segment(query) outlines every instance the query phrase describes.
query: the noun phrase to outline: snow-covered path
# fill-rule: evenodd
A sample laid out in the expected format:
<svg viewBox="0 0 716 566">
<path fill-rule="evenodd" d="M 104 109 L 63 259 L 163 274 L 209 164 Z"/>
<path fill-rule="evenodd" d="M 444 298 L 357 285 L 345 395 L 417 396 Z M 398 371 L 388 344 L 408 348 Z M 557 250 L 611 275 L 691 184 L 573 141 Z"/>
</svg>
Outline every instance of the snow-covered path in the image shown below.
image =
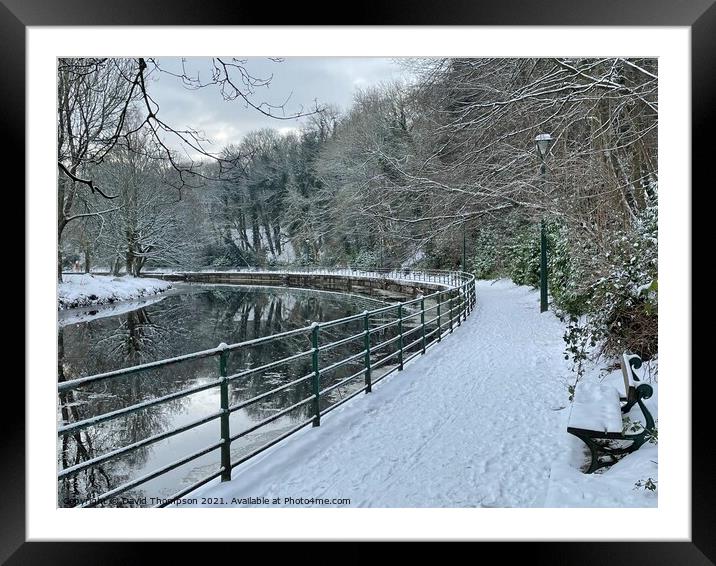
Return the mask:
<svg viewBox="0 0 716 566">
<path fill-rule="evenodd" d="M 262 497 L 349 498 L 351 507 L 510 507 L 543 506 L 551 465 L 560 436 L 565 435 L 561 408 L 568 404 L 565 380 L 570 372 L 563 355 L 563 327 L 552 313 L 540 314 L 538 293 L 505 281 L 477 283 L 478 309 L 441 343 L 376 385 L 371 394 L 360 396 L 324 417 L 320 428 L 307 428 L 234 471 L 232 482 L 211 485 L 190 495 L 200 497 L 222 497 L 226 506 L 232 498 Z"/>
</svg>

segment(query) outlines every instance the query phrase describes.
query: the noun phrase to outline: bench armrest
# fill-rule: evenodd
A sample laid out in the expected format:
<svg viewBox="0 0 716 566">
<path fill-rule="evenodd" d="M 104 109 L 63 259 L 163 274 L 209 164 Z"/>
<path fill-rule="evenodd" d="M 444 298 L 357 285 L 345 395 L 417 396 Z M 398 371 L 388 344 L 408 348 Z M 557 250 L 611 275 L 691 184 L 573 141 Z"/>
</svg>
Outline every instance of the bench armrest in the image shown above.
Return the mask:
<svg viewBox="0 0 716 566">
<path fill-rule="evenodd" d="M 655 423 L 651 414 L 643 403 L 643 399 L 649 399 L 653 394 L 653 389 L 650 384 L 642 383 L 635 388 L 635 400 L 638 404 L 646 421 L 645 430 L 651 430 L 655 429 Z"/>
</svg>

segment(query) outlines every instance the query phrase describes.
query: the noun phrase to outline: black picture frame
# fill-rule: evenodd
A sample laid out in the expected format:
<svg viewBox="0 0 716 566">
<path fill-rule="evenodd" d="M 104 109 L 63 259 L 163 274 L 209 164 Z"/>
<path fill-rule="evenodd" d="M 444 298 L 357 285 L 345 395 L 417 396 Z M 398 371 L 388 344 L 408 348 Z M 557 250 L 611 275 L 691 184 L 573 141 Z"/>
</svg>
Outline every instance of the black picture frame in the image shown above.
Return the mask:
<svg viewBox="0 0 716 566">
<path fill-rule="evenodd" d="M 603 0 L 599 2 L 568 0 L 546 1 L 503 0 L 488 5 L 469 0 L 434 2 L 426 0 L 398 0 L 355 4 L 343 13 L 335 3 L 319 2 L 282 6 L 267 10 L 261 4 L 242 1 L 138 0 L 67 0 L 54 2 L 39 0 L 0 0 L 0 60 L 5 78 L 0 86 L 3 104 L 0 123 L 10 142 L 5 151 L 5 163 L 11 163 L 24 184 L 25 112 L 25 35 L 27 26 L 102 25 L 316 25 L 322 13 L 325 25 L 513 25 L 616 26 L 690 26 L 692 46 L 692 177 L 707 179 L 711 170 L 716 92 L 716 0 Z M 707 432 L 711 429 L 707 421 L 710 379 L 691 385 L 699 393 L 692 398 L 692 535 L 691 542 L 596 542 L 492 543 L 506 564 L 526 553 L 530 562 L 554 564 L 714 564 L 716 557 L 714 478 L 708 461 L 713 449 Z M 0 560 L 9 565 L 50 564 L 136 564 L 148 562 L 150 549 L 174 560 L 178 552 L 161 548 L 167 543 L 25 542 L 25 405 L 11 418 L 6 411 L 1 439 L 3 460 L 0 466 Z M 25 386 L 19 379 L 5 379 L 6 399 L 25 399 Z M 677 377 L 687 383 L 691 378 L 690 359 L 684 361 L 684 374 Z M 351 14 L 348 22 L 342 14 Z"/>
</svg>

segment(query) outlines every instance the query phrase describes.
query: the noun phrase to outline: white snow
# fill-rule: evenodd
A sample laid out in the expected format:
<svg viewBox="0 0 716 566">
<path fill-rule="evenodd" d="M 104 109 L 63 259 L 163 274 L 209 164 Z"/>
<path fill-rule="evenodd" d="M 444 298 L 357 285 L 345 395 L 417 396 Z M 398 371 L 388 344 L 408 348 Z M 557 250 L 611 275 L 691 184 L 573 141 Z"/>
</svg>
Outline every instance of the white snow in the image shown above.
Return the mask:
<svg viewBox="0 0 716 566">
<path fill-rule="evenodd" d="M 564 380 L 571 374 L 563 356 L 562 325 L 551 313 L 540 315 L 537 292 L 505 281 L 478 283 L 478 308 L 454 333 L 375 387 L 372 394 L 359 396 L 322 418 L 322 427 L 305 429 L 234 470 L 232 482 L 211 484 L 194 492 L 191 496 L 234 498 L 262 497 L 349 498 L 351 507 L 502 507 L 543 506 L 546 498 L 551 464 L 559 441 L 567 435 L 560 409 L 568 404 Z"/>
<path fill-rule="evenodd" d="M 579 384 L 575 392 L 574 401 L 571 408 L 571 415 L 568 426 L 588 430 L 610 432 L 622 432 L 623 427 L 620 406 L 620 393 L 614 386 L 591 382 L 584 382 Z"/>
<path fill-rule="evenodd" d="M 635 452 L 624 457 L 613 467 L 590 474 L 585 474 L 580 471 L 589 460 L 583 442 L 570 434 L 560 436 L 559 442 L 555 449 L 556 458 L 552 465 L 551 477 L 545 507 L 656 507 L 658 499 L 656 492 L 637 486 L 637 482 L 645 483 L 649 478 L 658 486 L 658 447 L 656 443 L 647 442 Z M 624 385 L 621 369 L 616 369 L 601 378 L 597 367 L 592 367 L 577 385 L 576 394 L 586 385 L 600 384 L 604 386 L 623 389 Z M 658 420 L 658 383 L 652 380 L 645 366 L 651 365 L 652 376 L 657 364 L 646 363 L 639 372 L 641 381 L 650 384 L 654 392 L 651 398 L 643 401 L 654 419 Z M 632 423 L 645 424 L 640 408 L 636 404 L 627 415 Z M 565 414 L 564 427 L 567 422 Z"/>
<path fill-rule="evenodd" d="M 58 309 L 64 309 L 85 306 L 107 304 L 131 300 L 160 293 L 172 287 L 171 283 L 156 279 L 125 276 L 119 277 L 88 274 L 65 274 L 63 278 L 63 282 L 58 285 Z"/>
<path fill-rule="evenodd" d="M 589 459 L 582 441 L 566 432 L 569 409 L 567 385 L 575 379 L 564 357 L 563 326 L 551 312 L 540 314 L 538 292 L 502 280 L 477 283 L 478 307 L 465 322 L 438 345 L 376 385 L 371 394 L 360 395 L 322 418 L 320 428 L 307 427 L 235 469 L 229 483 L 215 480 L 189 494 L 193 498 L 213 498 L 214 506 L 274 506 L 273 498 L 280 498 L 282 506 L 297 507 L 330 505 L 330 500 L 349 498 L 340 506 L 368 507 L 656 507 L 658 493 L 643 488 L 645 482 L 658 482 L 656 445 L 648 443 L 610 468 L 588 476 L 580 470 Z M 594 382 L 614 391 L 624 382 L 619 368 L 602 380 L 595 365 L 579 384 Z M 656 419 L 656 394 L 647 403 Z"/>
<path fill-rule="evenodd" d="M 657 507 L 657 493 L 637 486 L 636 483 L 651 478 L 654 482 L 658 482 L 658 451 L 656 444 L 646 443 L 637 451 L 627 455 L 615 465 L 606 470 L 599 470 L 592 474 L 584 474 L 576 466 L 584 464 L 584 444 L 574 436 L 567 435 L 559 445 L 559 458 L 553 463 L 548 493 L 544 507 Z"/>
<path fill-rule="evenodd" d="M 350 268 L 306 268 L 290 267 L 262 268 L 258 267 L 227 269 L 204 268 L 197 270 L 179 270 L 159 268 L 144 272 L 148 275 L 155 274 L 167 275 L 217 273 L 222 274 L 243 273 L 280 275 L 333 275 L 338 276 L 389 279 L 393 281 L 405 283 L 421 282 L 430 283 L 447 288 L 459 286 L 460 282 L 457 278 L 451 279 L 450 275 L 445 272 L 440 273 L 402 270 L 396 270 L 382 272 Z"/>
<path fill-rule="evenodd" d="M 282 249 L 280 254 L 274 256 L 275 261 L 279 263 L 284 263 L 289 264 L 296 261 L 297 257 L 293 244 L 290 240 L 286 239 L 282 244 Z"/>
<path fill-rule="evenodd" d="M 401 263 L 401 268 L 410 268 L 425 258 L 425 251 L 421 248 L 414 251 L 406 260 Z"/>
<path fill-rule="evenodd" d="M 58 325 L 62 327 L 108 317 L 115 316 L 136 310 L 156 303 L 165 298 L 160 295 L 146 299 L 133 301 L 124 301 L 116 303 L 98 306 L 83 307 L 63 309 L 58 315 Z"/>
</svg>

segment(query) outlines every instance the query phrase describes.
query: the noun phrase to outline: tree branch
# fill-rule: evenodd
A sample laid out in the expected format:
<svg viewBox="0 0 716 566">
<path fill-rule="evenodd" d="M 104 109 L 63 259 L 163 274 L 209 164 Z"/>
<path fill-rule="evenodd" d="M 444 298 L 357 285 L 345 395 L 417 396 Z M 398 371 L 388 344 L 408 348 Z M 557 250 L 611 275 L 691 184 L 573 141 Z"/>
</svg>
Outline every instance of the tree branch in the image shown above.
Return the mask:
<svg viewBox="0 0 716 566">
<path fill-rule="evenodd" d="M 93 180 L 85 179 L 79 177 L 71 173 L 65 165 L 58 161 L 58 166 L 71 180 L 87 185 L 91 189 L 92 193 L 98 192 L 104 198 L 109 200 L 117 198 L 120 195 L 109 195 L 103 192 L 100 188 L 95 185 Z"/>
</svg>

